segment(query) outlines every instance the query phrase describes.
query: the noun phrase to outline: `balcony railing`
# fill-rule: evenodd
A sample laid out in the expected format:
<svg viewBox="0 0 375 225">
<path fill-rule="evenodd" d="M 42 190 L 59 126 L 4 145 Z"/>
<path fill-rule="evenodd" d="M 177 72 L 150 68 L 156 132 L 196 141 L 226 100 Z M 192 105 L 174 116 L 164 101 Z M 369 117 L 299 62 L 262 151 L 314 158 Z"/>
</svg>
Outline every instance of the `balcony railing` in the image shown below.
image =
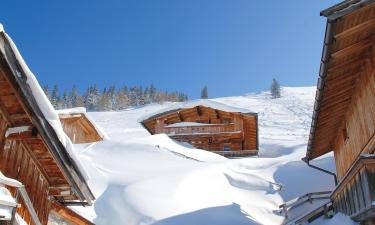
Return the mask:
<svg viewBox="0 0 375 225">
<path fill-rule="evenodd" d="M 19 197 L 21 197 L 26 206 L 27 209 L 30 214 L 32 220 L 35 225 L 41 225 L 41 223 L 34 208 L 28 195 L 23 184 L 19 182 L 12 179 L 5 177 L 0 171 L 0 185 L 2 185 L 8 187 L 15 188 L 16 190 L 15 200 L 18 201 Z M 20 206 L 17 202 L 15 205 L 10 205 L 13 209 L 11 221 L 11 224 L 13 224 L 17 208 Z M 2 205 L 1 203 L 0 201 L 0 205 Z"/>
<path fill-rule="evenodd" d="M 205 125 L 188 126 L 174 127 L 165 127 L 160 130 L 160 133 L 165 133 L 171 135 L 187 134 L 204 133 L 213 133 L 211 134 L 218 133 L 219 133 L 239 132 L 239 130 L 237 130 L 236 132 L 234 124 L 209 124 Z"/>
<path fill-rule="evenodd" d="M 334 207 L 336 211 L 341 212 L 352 217 L 355 221 L 365 221 L 370 218 L 375 218 L 375 155 L 373 154 L 360 155 L 360 156 L 342 179 L 332 194 L 331 197 L 333 200 Z"/>
</svg>

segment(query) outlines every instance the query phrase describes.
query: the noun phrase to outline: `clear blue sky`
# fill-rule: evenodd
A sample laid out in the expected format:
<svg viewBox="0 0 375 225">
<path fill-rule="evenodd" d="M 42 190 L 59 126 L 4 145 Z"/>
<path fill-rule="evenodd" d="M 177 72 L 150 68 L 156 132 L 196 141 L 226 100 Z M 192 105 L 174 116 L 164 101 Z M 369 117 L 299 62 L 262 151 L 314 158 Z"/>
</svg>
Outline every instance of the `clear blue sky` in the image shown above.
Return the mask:
<svg viewBox="0 0 375 225">
<path fill-rule="evenodd" d="M 29 66 L 36 75 L 40 83 L 51 86 L 56 83 L 63 89 L 77 84 L 81 91 L 89 84 L 97 84 L 101 87 L 112 84 L 143 85 L 153 84 L 159 89 L 172 91 L 177 90 L 188 94 L 190 98 L 197 98 L 203 86 L 208 85 L 210 97 L 229 96 L 268 89 L 274 76 L 284 86 L 308 86 L 316 85 L 325 27 L 325 18 L 319 16 L 320 11 L 340 1 L 337 0 L 291 0 L 287 1 L 219 0 L 71 0 L 58 1 L 44 0 L 37 1 L 3 0 L 0 9 L 0 21 L 16 43 Z"/>
</svg>

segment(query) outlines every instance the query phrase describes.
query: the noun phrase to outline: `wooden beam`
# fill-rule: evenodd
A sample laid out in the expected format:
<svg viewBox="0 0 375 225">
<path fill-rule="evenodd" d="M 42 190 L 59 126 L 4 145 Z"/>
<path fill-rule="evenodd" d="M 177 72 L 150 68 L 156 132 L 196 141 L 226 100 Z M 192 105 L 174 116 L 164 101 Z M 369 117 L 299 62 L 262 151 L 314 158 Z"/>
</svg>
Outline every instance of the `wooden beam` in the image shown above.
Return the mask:
<svg viewBox="0 0 375 225">
<path fill-rule="evenodd" d="M 74 195 L 73 191 L 72 191 L 70 186 L 68 185 L 65 185 L 61 186 L 49 187 L 48 191 L 48 195 L 51 196 L 70 196 Z"/>
<path fill-rule="evenodd" d="M 4 120 L 8 123 L 8 125 L 12 126 L 13 125 L 10 120 L 9 117 L 10 119 L 10 117 L 3 102 L 0 99 L 0 114 Z"/>
<path fill-rule="evenodd" d="M 10 117 L 11 120 L 28 119 L 28 115 L 26 114 L 14 114 L 10 115 Z"/>
<path fill-rule="evenodd" d="M 94 225 L 94 224 L 82 216 L 68 208 L 55 201 L 51 201 L 51 207 L 52 213 L 56 213 L 59 216 L 77 225 Z"/>
<path fill-rule="evenodd" d="M 363 32 L 365 30 L 369 29 L 373 29 L 375 26 L 375 18 L 373 18 L 367 21 L 352 27 L 348 29 L 336 34 L 334 37 L 335 39 L 344 38 L 345 38 L 355 33 Z"/>
<path fill-rule="evenodd" d="M 200 116 L 202 115 L 202 112 L 199 106 L 196 106 L 196 110 L 199 117 Z"/>
<path fill-rule="evenodd" d="M 219 111 L 215 109 L 216 118 L 219 119 L 221 118 L 220 115 Z"/>
<path fill-rule="evenodd" d="M 346 56 L 355 52 L 358 51 L 368 48 L 373 45 L 373 38 L 367 38 L 367 39 L 360 41 L 349 46 L 338 50 L 331 54 L 331 57 L 334 59 Z"/>
<path fill-rule="evenodd" d="M 14 127 L 8 128 L 6 132 L 5 137 L 8 140 L 19 140 L 34 139 L 38 139 L 38 133 L 35 127 L 27 126 L 23 126 L 25 127 Z"/>
<path fill-rule="evenodd" d="M 178 116 L 181 122 L 185 121 L 184 120 L 184 119 L 181 113 L 179 112 L 178 111 Z"/>
</svg>

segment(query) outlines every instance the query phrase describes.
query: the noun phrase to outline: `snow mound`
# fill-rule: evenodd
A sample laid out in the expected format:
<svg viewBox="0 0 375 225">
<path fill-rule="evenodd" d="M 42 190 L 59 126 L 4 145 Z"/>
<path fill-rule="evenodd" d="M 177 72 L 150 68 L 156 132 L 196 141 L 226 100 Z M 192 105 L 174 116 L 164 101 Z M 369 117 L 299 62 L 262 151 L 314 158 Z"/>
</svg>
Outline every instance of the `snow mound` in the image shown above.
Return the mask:
<svg viewBox="0 0 375 225">
<path fill-rule="evenodd" d="M 143 118 L 183 106 L 202 104 L 197 101 L 193 103 L 175 103 L 153 104 L 142 107 L 128 109 L 116 112 L 92 112 L 88 113 L 103 129 L 111 139 L 96 144 L 75 146 L 77 155 L 90 175 L 89 183 L 97 197 L 93 210 L 84 212 L 98 225 L 105 224 L 145 225 L 150 224 L 164 225 L 199 224 L 280 224 L 285 220 L 277 211 L 282 203 L 310 192 L 331 190 L 334 186 L 332 177 L 306 166 L 300 159 L 305 155 L 307 141 L 315 93 L 315 87 L 288 88 L 283 86 L 282 98 L 272 100 L 269 92 L 206 100 L 213 106 L 222 104 L 232 108 L 251 109 L 259 114 L 260 148 L 260 158 L 253 157 L 237 159 L 228 159 L 213 153 L 193 148 L 192 146 L 176 142 L 164 134 L 152 135 L 139 123 Z M 313 162 L 317 165 L 335 171 L 332 155 L 328 155 Z M 309 208 L 302 208 L 302 212 Z"/>
<path fill-rule="evenodd" d="M 312 222 L 311 225 L 356 225 L 359 223 L 357 223 L 350 219 L 351 218 L 340 213 L 337 213 L 333 218 L 327 219 L 322 217 Z"/>
</svg>

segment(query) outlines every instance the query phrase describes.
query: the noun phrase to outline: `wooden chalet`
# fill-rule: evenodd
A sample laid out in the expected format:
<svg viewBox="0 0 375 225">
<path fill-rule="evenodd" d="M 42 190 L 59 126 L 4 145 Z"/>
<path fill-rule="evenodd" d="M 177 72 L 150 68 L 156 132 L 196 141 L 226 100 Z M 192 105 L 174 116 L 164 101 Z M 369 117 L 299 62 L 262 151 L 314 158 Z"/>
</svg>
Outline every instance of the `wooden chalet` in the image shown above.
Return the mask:
<svg viewBox="0 0 375 225">
<path fill-rule="evenodd" d="M 50 114 L 40 104 L 45 100 L 50 104 L 37 83 L 34 76 L 30 76 L 30 72 L 12 41 L 5 32 L 0 31 L 0 172 L 7 177 L 17 180 L 24 185 L 20 197 L 15 187 L 6 186 L 20 203 L 17 212 L 20 217 L 24 219 L 27 224 L 47 224 L 50 213 L 55 214 L 74 224 L 92 224 L 66 206 L 70 205 L 91 205 L 94 197 L 85 179 L 84 173 L 62 142 L 56 127 L 50 124 Z"/>
<path fill-rule="evenodd" d="M 335 211 L 351 216 L 354 220 L 369 224 L 375 224 L 375 108 L 375 1 L 361 0 L 349 0 L 322 11 L 321 15 L 327 17 L 327 24 L 322 57 L 315 105 L 306 158 L 304 160 L 308 162 L 324 154 L 333 151 L 335 160 L 338 183 L 331 196 Z"/>
<path fill-rule="evenodd" d="M 57 112 L 59 116 L 64 131 L 68 136 L 72 142 L 76 144 L 87 143 L 97 142 L 103 140 L 104 136 L 100 130 L 98 130 L 94 123 L 90 119 L 86 113 L 85 108 L 72 108 L 74 109 L 62 110 L 58 110 Z"/>
<path fill-rule="evenodd" d="M 238 109 L 227 111 L 216 107 L 220 103 L 210 104 L 206 103 L 213 103 L 209 100 L 201 100 L 191 104 L 164 111 L 145 119 L 141 122 L 146 129 L 152 134 L 157 134 L 164 133 L 173 139 L 182 142 L 186 142 L 197 148 L 211 151 L 226 156 L 231 157 L 250 156 L 257 155 L 258 151 L 258 117 L 256 113 L 248 112 L 242 112 Z"/>
</svg>

